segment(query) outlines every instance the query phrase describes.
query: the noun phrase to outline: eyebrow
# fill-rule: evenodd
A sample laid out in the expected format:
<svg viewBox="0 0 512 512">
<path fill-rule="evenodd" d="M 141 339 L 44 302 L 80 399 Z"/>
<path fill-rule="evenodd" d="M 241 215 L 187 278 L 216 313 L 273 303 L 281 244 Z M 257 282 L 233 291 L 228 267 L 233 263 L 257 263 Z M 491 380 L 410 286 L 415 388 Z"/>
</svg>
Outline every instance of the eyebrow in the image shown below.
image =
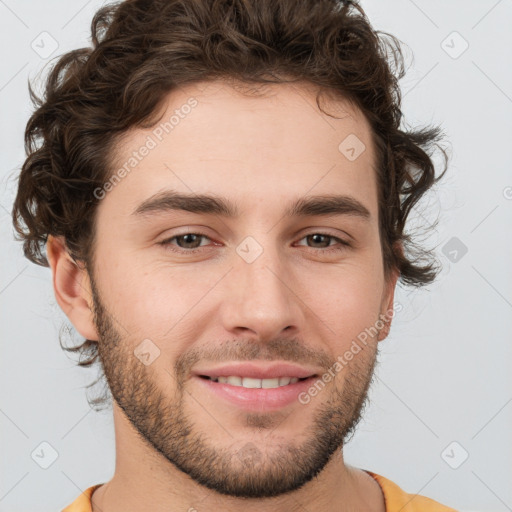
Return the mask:
<svg viewBox="0 0 512 512">
<path fill-rule="evenodd" d="M 145 200 L 131 214 L 135 216 L 149 217 L 171 211 L 185 211 L 198 214 L 217 215 L 228 218 L 236 218 L 240 216 L 240 211 L 236 205 L 222 196 L 194 194 L 185 194 L 170 190 L 166 190 L 157 193 Z M 316 196 L 307 196 L 300 198 L 294 202 L 285 210 L 284 217 L 290 217 L 340 215 L 346 215 L 358 217 L 369 222 L 371 216 L 370 211 L 359 201 L 353 197 L 345 195 L 318 195 Z"/>
</svg>

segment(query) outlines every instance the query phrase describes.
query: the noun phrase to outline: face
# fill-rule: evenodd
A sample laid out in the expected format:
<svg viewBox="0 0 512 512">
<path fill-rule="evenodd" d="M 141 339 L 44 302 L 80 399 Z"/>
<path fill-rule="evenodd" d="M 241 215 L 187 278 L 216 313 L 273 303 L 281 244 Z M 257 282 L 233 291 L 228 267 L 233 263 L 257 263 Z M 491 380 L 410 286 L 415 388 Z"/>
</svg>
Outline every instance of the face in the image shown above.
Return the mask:
<svg viewBox="0 0 512 512">
<path fill-rule="evenodd" d="M 170 94 L 159 126 L 129 131 L 117 148 L 115 169 L 131 169 L 120 180 L 112 181 L 98 205 L 94 267 L 90 278 L 95 312 L 94 322 L 102 364 L 115 404 L 147 443 L 148 448 L 201 484 L 220 493 L 240 497 L 272 497 L 301 487 L 325 467 L 359 421 L 372 377 L 380 335 L 374 333 L 381 314 L 391 311 L 396 275 L 385 281 L 379 232 L 376 175 L 370 128 L 360 112 L 341 99 L 323 106 L 340 119 L 326 116 L 315 105 L 315 91 L 306 85 L 272 85 L 263 97 L 245 96 L 221 81 L 190 85 Z M 361 332 L 372 333 L 361 343 Z"/>
</svg>

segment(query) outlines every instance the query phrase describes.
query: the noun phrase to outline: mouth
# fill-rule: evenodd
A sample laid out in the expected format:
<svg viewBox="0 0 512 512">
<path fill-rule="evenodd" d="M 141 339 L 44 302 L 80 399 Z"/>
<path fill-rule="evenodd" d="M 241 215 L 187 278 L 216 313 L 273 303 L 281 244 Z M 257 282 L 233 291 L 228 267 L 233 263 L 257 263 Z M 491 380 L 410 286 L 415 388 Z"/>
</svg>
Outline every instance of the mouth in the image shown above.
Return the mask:
<svg viewBox="0 0 512 512">
<path fill-rule="evenodd" d="M 321 374 L 318 369 L 303 367 L 287 363 L 276 363 L 272 364 L 259 362 L 261 363 L 238 363 L 226 364 L 221 367 L 199 369 L 193 374 L 193 378 L 210 397 L 248 411 L 269 411 L 276 410 L 299 403 L 299 395 L 311 387 Z"/>
<path fill-rule="evenodd" d="M 273 389 L 294 384 L 300 381 L 304 381 L 315 376 L 298 378 L 300 377 L 290 377 L 284 376 L 272 378 L 262 378 L 264 379 L 238 376 L 227 376 L 211 377 L 207 375 L 199 375 L 200 378 L 210 380 L 214 382 L 250 389 Z"/>
</svg>

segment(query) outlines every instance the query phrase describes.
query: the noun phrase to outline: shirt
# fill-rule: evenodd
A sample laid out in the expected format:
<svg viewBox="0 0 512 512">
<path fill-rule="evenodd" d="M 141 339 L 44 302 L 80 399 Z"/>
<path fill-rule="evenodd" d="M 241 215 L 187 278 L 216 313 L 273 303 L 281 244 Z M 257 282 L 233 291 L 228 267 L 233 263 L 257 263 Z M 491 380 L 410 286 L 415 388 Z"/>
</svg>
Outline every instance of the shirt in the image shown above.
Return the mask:
<svg viewBox="0 0 512 512">
<path fill-rule="evenodd" d="M 382 476 L 367 470 L 364 470 L 377 481 L 382 490 L 384 496 L 386 512 L 458 512 L 456 509 L 445 506 L 427 497 L 415 494 L 410 494 L 401 489 L 397 484 Z M 104 484 L 98 484 L 88 488 L 72 503 L 60 512 L 92 512 L 91 497 L 94 490 Z"/>
</svg>

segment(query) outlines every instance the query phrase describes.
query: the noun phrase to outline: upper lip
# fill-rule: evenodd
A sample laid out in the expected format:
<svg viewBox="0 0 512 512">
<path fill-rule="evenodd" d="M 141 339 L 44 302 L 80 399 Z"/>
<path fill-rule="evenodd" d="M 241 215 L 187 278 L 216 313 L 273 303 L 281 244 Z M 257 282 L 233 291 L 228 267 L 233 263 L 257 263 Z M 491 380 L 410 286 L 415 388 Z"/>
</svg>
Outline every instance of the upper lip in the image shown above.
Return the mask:
<svg viewBox="0 0 512 512">
<path fill-rule="evenodd" d="M 315 369 L 288 363 L 253 363 L 238 363 L 234 362 L 213 368 L 195 369 L 194 374 L 200 376 L 207 376 L 213 378 L 217 378 L 221 376 L 234 376 L 247 377 L 261 379 L 267 379 L 280 377 L 301 378 L 305 378 L 313 376 L 319 373 Z"/>
</svg>

